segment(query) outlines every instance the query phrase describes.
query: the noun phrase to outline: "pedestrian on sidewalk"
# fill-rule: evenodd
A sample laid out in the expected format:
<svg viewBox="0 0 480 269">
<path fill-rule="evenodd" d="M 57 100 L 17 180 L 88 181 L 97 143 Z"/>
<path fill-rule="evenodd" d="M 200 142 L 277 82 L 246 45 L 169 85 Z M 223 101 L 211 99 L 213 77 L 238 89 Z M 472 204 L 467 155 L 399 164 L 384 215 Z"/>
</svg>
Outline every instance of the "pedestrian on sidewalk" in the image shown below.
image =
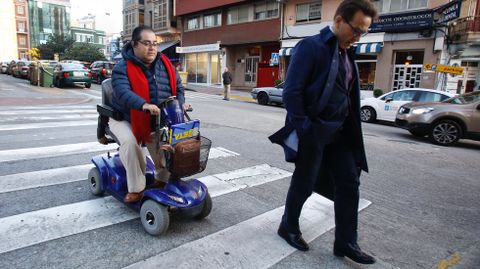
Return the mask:
<svg viewBox="0 0 480 269">
<path fill-rule="evenodd" d="M 229 101 L 230 99 L 230 91 L 232 80 L 232 75 L 229 71 L 228 67 L 225 67 L 225 70 L 222 75 L 224 88 L 224 96 L 223 100 L 225 100 Z"/>
<path fill-rule="evenodd" d="M 375 263 L 375 258 L 362 251 L 357 243 L 357 234 L 360 174 L 361 170 L 368 172 L 360 120 L 358 69 L 354 61 L 355 51 L 351 46 L 366 34 L 377 12 L 373 4 L 368 0 L 346 0 L 341 2 L 334 15 L 333 26 L 322 29 L 319 34 L 306 38 L 299 42 L 293 50 L 283 92 L 283 100 L 287 112 L 286 125 L 270 137 L 271 142 L 284 146 L 286 160 L 296 164 L 286 199 L 285 209 L 278 231 L 279 236 L 292 246 L 304 252 L 310 248 L 303 238 L 299 225 L 299 219 L 303 205 L 307 199 L 314 191 L 334 201 L 335 223 L 335 239 L 333 250 L 334 256 L 347 257 L 358 263 L 367 264 Z"/>
</svg>

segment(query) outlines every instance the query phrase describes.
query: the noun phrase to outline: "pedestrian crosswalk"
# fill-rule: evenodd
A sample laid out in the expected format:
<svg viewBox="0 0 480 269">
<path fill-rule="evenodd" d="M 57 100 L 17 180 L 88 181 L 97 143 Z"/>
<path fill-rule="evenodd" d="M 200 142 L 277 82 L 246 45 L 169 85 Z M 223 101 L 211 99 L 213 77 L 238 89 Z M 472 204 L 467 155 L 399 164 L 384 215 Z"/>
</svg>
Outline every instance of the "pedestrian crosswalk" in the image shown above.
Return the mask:
<svg viewBox="0 0 480 269">
<path fill-rule="evenodd" d="M 288 179 L 293 173 L 265 162 L 252 161 L 249 157 L 237 150 L 232 150 L 230 144 L 218 145 L 214 141 L 209 157 L 209 166 L 205 172 L 195 177 L 207 186 L 213 201 L 213 211 L 205 220 L 197 222 L 173 217 L 169 231 L 163 236 L 153 237 L 146 234 L 141 227 L 138 213 L 110 196 L 97 197 L 90 194 L 87 185 L 87 173 L 93 165 L 80 156 L 92 156 L 116 152 L 118 145 L 112 144 L 106 146 L 97 143 L 94 128 L 96 120 L 84 120 L 85 115 L 96 116 L 94 105 L 73 105 L 75 106 L 0 107 L 0 138 L 15 135 L 22 137 L 32 131 L 61 139 L 65 128 L 75 127 L 77 132 L 92 132 L 90 142 L 57 143 L 54 139 L 47 145 L 40 146 L 17 140 L 7 147 L 8 141 L 1 141 L 0 146 L 0 245 L 0 268 L 185 268 L 269 268 L 296 251 L 276 236 L 276 229 L 283 212 L 283 205 L 268 201 L 271 194 L 265 193 L 272 184 L 282 184 L 288 187 Z M 332 202 L 314 193 L 305 205 L 300 222 L 305 239 L 310 242 L 334 227 L 333 206 Z M 45 195 L 62 196 L 62 203 L 49 206 Z M 17 172 L 9 170 L 12 164 L 23 164 L 33 165 Z M 15 196 L 29 197 L 21 204 L 13 203 L 7 198 Z M 61 193 L 62 190 L 85 193 L 78 199 L 69 198 L 74 193 Z M 71 159 L 68 165 L 51 163 L 59 158 Z M 366 208 L 371 202 L 362 199 L 359 210 Z M 277 194 L 279 200 L 284 200 L 285 192 Z M 16 210 L 5 210 L 12 207 Z"/>
<path fill-rule="evenodd" d="M 194 99 L 223 99 L 223 96 L 196 92 L 187 90 L 186 92 L 185 90 L 185 96 L 187 100 Z M 97 90 L 85 90 L 78 92 L 74 92 L 74 94 L 87 96 L 95 100 L 101 100 L 102 98 L 101 91 Z"/>
</svg>

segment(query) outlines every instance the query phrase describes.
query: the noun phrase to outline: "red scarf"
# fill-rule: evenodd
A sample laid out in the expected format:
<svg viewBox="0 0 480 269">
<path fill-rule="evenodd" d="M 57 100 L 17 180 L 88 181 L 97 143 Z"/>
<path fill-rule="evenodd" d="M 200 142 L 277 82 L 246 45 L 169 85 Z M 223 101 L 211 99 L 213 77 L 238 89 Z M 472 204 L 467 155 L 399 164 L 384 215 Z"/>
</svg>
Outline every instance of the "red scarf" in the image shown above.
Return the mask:
<svg viewBox="0 0 480 269">
<path fill-rule="evenodd" d="M 132 131 L 136 139 L 138 144 L 151 142 L 152 140 L 150 135 L 151 131 L 151 118 L 150 114 L 134 109 L 130 109 L 130 116 Z M 150 103 L 151 99 L 150 98 L 148 81 L 141 67 L 135 64 L 131 61 L 127 59 L 127 75 L 133 92 L 145 100 L 146 103 Z M 168 57 L 161 53 L 161 59 L 165 67 L 166 67 L 172 92 L 172 96 L 176 96 L 176 73 L 174 68 Z"/>
</svg>

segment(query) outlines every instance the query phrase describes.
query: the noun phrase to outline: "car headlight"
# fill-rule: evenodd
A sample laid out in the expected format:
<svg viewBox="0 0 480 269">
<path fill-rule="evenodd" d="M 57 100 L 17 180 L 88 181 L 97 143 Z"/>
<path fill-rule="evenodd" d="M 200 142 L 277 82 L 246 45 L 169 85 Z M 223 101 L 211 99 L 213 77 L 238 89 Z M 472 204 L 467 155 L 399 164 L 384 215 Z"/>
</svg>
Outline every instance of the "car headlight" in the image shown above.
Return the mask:
<svg viewBox="0 0 480 269">
<path fill-rule="evenodd" d="M 180 203 L 184 203 L 184 199 L 181 197 L 173 195 L 168 195 L 169 198 L 176 202 Z"/>
<path fill-rule="evenodd" d="M 431 107 L 425 107 L 423 108 L 417 108 L 412 110 L 412 114 L 419 115 L 429 113 L 433 111 L 435 109 Z"/>
</svg>

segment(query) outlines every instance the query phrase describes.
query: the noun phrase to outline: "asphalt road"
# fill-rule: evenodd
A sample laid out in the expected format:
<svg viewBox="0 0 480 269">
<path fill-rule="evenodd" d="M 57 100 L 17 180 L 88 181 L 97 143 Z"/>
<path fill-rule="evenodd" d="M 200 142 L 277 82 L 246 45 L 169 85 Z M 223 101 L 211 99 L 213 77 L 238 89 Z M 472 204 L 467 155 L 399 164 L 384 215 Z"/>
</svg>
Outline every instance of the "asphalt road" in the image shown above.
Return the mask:
<svg viewBox="0 0 480 269">
<path fill-rule="evenodd" d="M 304 212 L 301 227 L 312 248 L 307 252 L 295 251 L 275 235 L 293 166 L 285 162 L 280 147 L 271 144 L 266 137 L 283 125 L 285 112 L 282 107 L 258 105 L 243 98 L 224 101 L 219 96 L 187 91 L 187 100 L 195 108 L 190 116 L 201 119 L 202 134 L 212 139 L 214 151 L 229 152 L 225 156 L 212 158 L 204 172 L 196 176 L 202 180 L 215 178 L 230 187 L 221 193 L 211 186 L 214 207 L 211 214 L 204 221 L 192 221 L 174 215 L 166 235 L 153 237 L 145 233 L 135 212 L 128 210 L 108 196 L 98 198 L 89 193 L 86 181 L 90 158 L 108 151 L 96 143 L 96 117 L 95 104 L 101 100 L 100 87 L 94 84 L 91 89 L 72 88 L 64 89 L 33 87 L 25 81 L 0 74 L 0 182 L 4 187 L 0 194 L 0 268 L 116 268 L 130 266 L 141 268 L 156 267 L 209 268 L 477 268 L 480 264 L 480 219 L 479 178 L 480 143 L 463 139 L 455 147 L 441 147 L 430 144 L 427 138 L 415 138 L 405 131 L 384 123 L 363 125 L 370 172 L 361 176 L 362 209 L 359 215 L 359 243 L 362 248 L 376 257 L 379 263 L 371 266 L 359 266 L 350 261 L 332 256 L 333 234 L 332 204 L 314 195 Z"/>
</svg>

